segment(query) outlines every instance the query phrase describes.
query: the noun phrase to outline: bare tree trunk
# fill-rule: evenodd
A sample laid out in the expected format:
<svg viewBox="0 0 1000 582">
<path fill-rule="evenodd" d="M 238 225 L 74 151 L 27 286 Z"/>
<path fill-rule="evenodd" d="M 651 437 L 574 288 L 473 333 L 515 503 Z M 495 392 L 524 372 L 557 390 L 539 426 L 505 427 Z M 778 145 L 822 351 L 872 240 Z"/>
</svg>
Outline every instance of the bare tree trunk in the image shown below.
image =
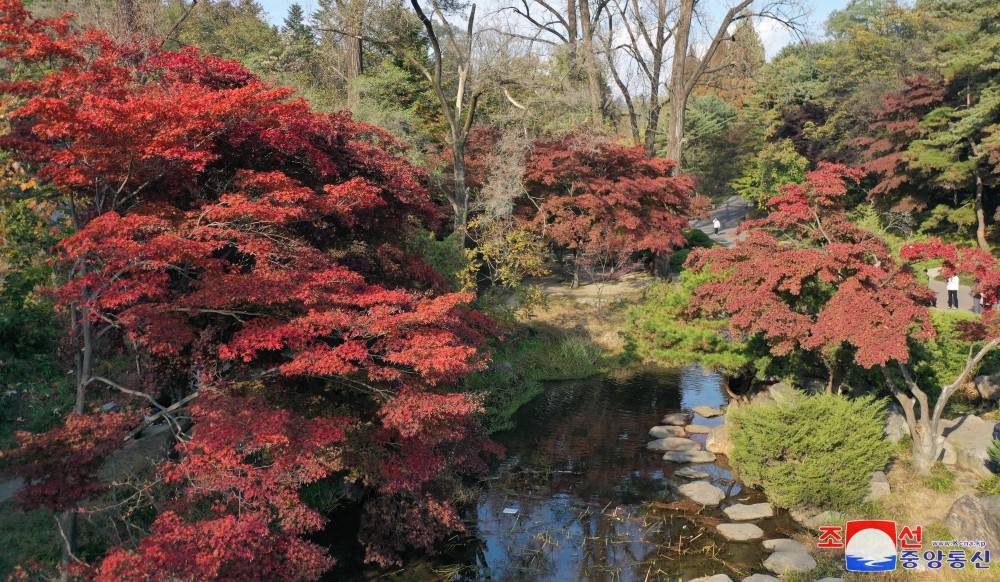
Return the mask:
<svg viewBox="0 0 1000 582">
<path fill-rule="evenodd" d="M 347 47 L 346 52 L 346 73 L 349 105 L 355 104 L 359 98 L 359 93 L 357 85 L 357 80 L 363 72 L 363 43 L 362 39 L 364 22 L 364 0 L 353 0 L 348 6 L 347 34 L 345 38 Z"/>
<path fill-rule="evenodd" d="M 123 33 L 127 36 L 135 35 L 139 30 L 139 16 L 135 0 L 117 0 L 118 18 Z"/>
<path fill-rule="evenodd" d="M 977 225 L 976 236 L 979 247 L 987 254 L 991 252 L 990 247 L 986 239 L 986 233 L 985 214 L 983 202 L 983 194 L 984 186 L 980 167 L 977 159 L 973 166 L 973 170 L 975 181 L 975 211 L 977 219 Z M 970 145 L 974 156 L 978 156 L 978 149 L 975 141 L 970 139 Z"/>
<path fill-rule="evenodd" d="M 680 0 L 677 26 L 674 35 L 674 46 L 673 59 L 670 82 L 670 114 L 667 139 L 666 157 L 676 161 L 678 165 L 676 169 L 680 168 L 684 127 L 684 121 L 687 98 L 687 64 L 690 33 L 696 0 Z"/>
<path fill-rule="evenodd" d="M 454 212 L 454 232 L 459 233 L 459 245 L 464 247 L 467 229 L 468 195 L 466 183 L 465 139 L 455 139 L 453 145 L 453 193 L 449 196 Z"/>
<path fill-rule="evenodd" d="M 600 82 L 595 55 L 592 23 L 589 0 L 579 0 L 581 30 L 583 37 L 582 41 L 584 54 L 584 64 L 588 80 L 592 122 L 596 125 L 601 125 L 603 121 L 602 108 L 602 99 Z"/>
</svg>

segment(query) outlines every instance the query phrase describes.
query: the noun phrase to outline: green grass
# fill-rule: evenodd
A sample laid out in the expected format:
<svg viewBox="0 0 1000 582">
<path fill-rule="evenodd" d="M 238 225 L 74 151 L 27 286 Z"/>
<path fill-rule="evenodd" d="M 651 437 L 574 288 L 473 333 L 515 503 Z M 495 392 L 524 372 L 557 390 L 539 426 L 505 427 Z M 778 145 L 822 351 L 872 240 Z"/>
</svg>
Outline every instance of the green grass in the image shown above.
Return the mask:
<svg viewBox="0 0 1000 582">
<path fill-rule="evenodd" d="M 984 479 L 978 484 L 976 488 L 978 495 L 983 496 L 995 496 L 1000 495 L 1000 476 L 994 476 Z"/>
<path fill-rule="evenodd" d="M 921 478 L 926 486 L 933 491 L 941 493 L 953 492 L 956 488 L 954 473 L 941 463 L 937 463 L 932 468 L 930 474 L 922 477 Z"/>
<path fill-rule="evenodd" d="M 0 504 L 0 578 L 5 579 L 17 566 L 27 563 L 30 559 L 41 564 L 52 564 L 58 561 L 60 556 L 60 547 L 53 513 L 43 509 L 25 513 L 15 508 L 12 499 Z"/>
</svg>

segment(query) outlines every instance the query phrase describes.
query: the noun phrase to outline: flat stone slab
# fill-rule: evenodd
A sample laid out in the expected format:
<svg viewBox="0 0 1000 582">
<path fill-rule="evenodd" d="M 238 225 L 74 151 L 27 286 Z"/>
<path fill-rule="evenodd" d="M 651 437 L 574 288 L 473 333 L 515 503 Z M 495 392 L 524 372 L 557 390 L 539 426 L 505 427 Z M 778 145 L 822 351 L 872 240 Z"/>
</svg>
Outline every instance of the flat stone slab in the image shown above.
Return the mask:
<svg viewBox="0 0 1000 582">
<path fill-rule="evenodd" d="M 967 415 L 956 419 L 951 425 L 943 430 L 946 441 L 953 448 L 955 460 L 959 466 L 962 466 L 985 478 L 992 475 L 987 463 L 988 457 L 986 450 L 992 445 L 992 433 L 995 422 L 984 420 L 974 415 Z"/>
<path fill-rule="evenodd" d="M 683 467 L 673 472 L 673 475 L 680 477 L 691 479 L 705 479 L 711 476 L 709 473 L 695 469 L 691 467 Z"/>
<path fill-rule="evenodd" d="M 661 422 L 667 425 L 682 426 L 689 423 L 691 419 L 691 415 L 687 413 L 673 413 L 665 416 Z"/>
<path fill-rule="evenodd" d="M 725 410 L 718 408 L 714 408 L 707 406 L 699 406 L 692 408 L 693 412 L 705 418 L 711 418 L 719 416 L 725 414 Z"/>
<path fill-rule="evenodd" d="M 694 434 L 708 434 L 713 428 L 708 426 L 697 424 L 691 424 L 684 427 L 684 429 L 687 433 Z"/>
<path fill-rule="evenodd" d="M 676 463 L 711 463 L 716 460 L 716 456 L 712 453 L 701 450 L 688 450 L 684 451 L 668 451 L 663 456 L 663 460 Z"/>
<path fill-rule="evenodd" d="M 741 524 L 729 523 L 723 523 L 715 527 L 721 535 L 732 541 L 747 541 L 760 539 L 763 535 L 763 530 L 754 524 L 745 523 Z"/>
<path fill-rule="evenodd" d="M 780 582 L 780 580 L 773 576 L 765 574 L 754 574 L 744 578 L 741 582 Z"/>
<path fill-rule="evenodd" d="M 649 430 L 649 435 L 655 438 L 660 439 L 670 437 L 683 437 L 686 433 L 684 428 L 678 426 L 669 425 L 665 426 L 658 426 L 654 427 Z"/>
<path fill-rule="evenodd" d="M 764 561 L 763 565 L 769 570 L 774 573 L 780 575 L 786 572 L 807 572 L 813 570 L 817 565 L 815 560 L 809 555 L 803 552 L 783 552 L 779 551 L 774 553 Z"/>
<path fill-rule="evenodd" d="M 724 513 L 732 520 L 740 521 L 760 519 L 774 516 L 773 508 L 767 503 L 759 503 L 757 504 L 736 504 L 723 509 Z"/>
<path fill-rule="evenodd" d="M 702 505 L 717 506 L 725 497 L 725 492 L 721 489 L 706 482 L 700 481 L 683 485 L 677 489 L 680 493 Z"/>
<path fill-rule="evenodd" d="M 776 552 L 791 552 L 806 553 L 808 548 L 804 545 L 794 540 L 785 538 L 778 539 L 771 539 L 763 541 L 763 548 Z"/>
<path fill-rule="evenodd" d="M 690 580 L 689 582 L 733 582 L 731 578 L 727 575 L 723 574 L 716 574 L 716 575 L 701 577 Z"/>
<path fill-rule="evenodd" d="M 685 438 L 671 437 L 667 437 L 647 443 L 647 448 L 654 450 L 665 451 L 681 451 L 700 450 L 702 446 L 694 441 Z"/>
</svg>

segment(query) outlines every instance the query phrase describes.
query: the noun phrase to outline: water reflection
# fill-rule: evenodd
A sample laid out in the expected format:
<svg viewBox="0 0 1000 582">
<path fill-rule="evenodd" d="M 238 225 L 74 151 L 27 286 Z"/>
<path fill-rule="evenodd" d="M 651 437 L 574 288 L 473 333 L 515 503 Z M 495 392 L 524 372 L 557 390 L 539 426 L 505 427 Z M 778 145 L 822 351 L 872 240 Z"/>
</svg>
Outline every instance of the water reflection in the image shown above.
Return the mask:
<svg viewBox="0 0 1000 582">
<path fill-rule="evenodd" d="M 686 579 L 706 574 L 725 573 L 737 579 L 760 569 L 765 555 L 759 542 L 735 543 L 719 539 L 713 527 L 724 520 L 721 508 L 734 503 L 756 503 L 766 500 L 758 493 L 741 489 L 724 462 L 691 466 L 709 474 L 708 481 L 729 493 L 720 508 L 704 509 L 676 493 L 676 487 L 688 481 L 672 474 L 681 466 L 662 461 L 662 453 L 647 450 L 648 431 L 668 413 L 703 405 L 718 407 L 727 401 L 720 377 L 695 369 L 677 370 L 652 369 L 624 370 L 582 381 L 548 386 L 546 392 L 516 414 L 514 429 L 494 436 L 507 448 L 507 456 L 479 498 L 468 536 L 456 540 L 447 556 L 434 561 L 424 560 L 392 573 L 369 570 L 362 576 L 370 579 L 536 581 L 594 580 L 598 581 Z M 785 514 L 755 522 L 770 537 L 786 536 L 797 527 Z M 705 419 L 695 416 L 695 422 L 711 426 L 721 423 L 723 418 Z M 706 435 L 691 435 L 704 445 Z"/>
</svg>

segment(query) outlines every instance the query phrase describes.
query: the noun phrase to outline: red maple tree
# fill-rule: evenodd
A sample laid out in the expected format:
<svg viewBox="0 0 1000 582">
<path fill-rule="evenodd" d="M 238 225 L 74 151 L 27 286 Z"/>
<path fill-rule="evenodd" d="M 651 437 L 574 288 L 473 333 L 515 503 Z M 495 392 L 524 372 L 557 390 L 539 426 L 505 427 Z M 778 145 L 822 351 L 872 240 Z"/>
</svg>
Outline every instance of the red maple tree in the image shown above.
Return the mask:
<svg viewBox="0 0 1000 582">
<path fill-rule="evenodd" d="M 103 580 L 132 579 L 138 570 L 151 579 L 315 579 L 333 563 L 326 550 L 302 537 L 325 526 L 326 518 L 303 502 L 301 488 L 327 479 L 361 485 L 367 516 L 361 532 L 371 562 L 393 563 L 407 546 L 427 549 L 462 524 L 451 502 L 463 475 L 483 471 L 485 456 L 498 450 L 479 433 L 473 415 L 479 406 L 472 396 L 446 390 L 465 374 L 485 365 L 486 356 L 476 349 L 492 330 L 492 322 L 465 307 L 471 295 L 417 292 L 405 287 L 430 269 L 405 251 L 404 239 L 415 226 L 439 218 L 421 183 L 422 173 L 404 159 L 400 145 L 379 129 L 353 121 L 347 114 L 320 114 L 286 90 L 273 88 L 237 64 L 187 50 L 175 54 L 152 46 L 115 45 L 101 31 L 74 31 L 69 17 L 37 21 L 15 0 L 0 0 L 0 57 L 19 74 L 0 84 L 13 129 L 0 142 L 61 192 L 77 232 L 59 244 L 59 259 L 67 279 L 56 294 L 70 315 L 77 374 L 77 408 L 64 427 L 44 435 L 23 436 L 18 465 L 27 481 L 22 498 L 72 512 L 78 502 L 100 493 L 94 474 L 111 450 L 108 435 L 124 433 L 122 422 L 86 412 L 87 393 L 108 388 L 167 417 L 178 433 L 177 460 L 160 467 L 171 486 L 148 535 L 135 546 L 114 547 L 93 569 Z M 112 380 L 96 374 L 95 363 L 105 351 L 132 344 L 143 362 L 142 373 Z M 192 428 L 185 430 L 168 402 L 190 401 Z M 67 477 L 54 477 L 42 457 L 69 459 Z"/>
<path fill-rule="evenodd" d="M 694 181 L 688 176 L 672 176 L 673 161 L 649 157 L 644 148 L 622 145 L 602 136 L 594 136 L 581 130 L 554 140 L 536 142 L 528 156 L 524 180 L 528 195 L 539 206 L 535 221 L 549 240 L 570 250 L 578 257 L 588 253 L 610 250 L 626 253 L 648 250 L 654 253 L 666 253 L 687 243 L 682 233 L 688 227 L 690 219 L 704 207 L 704 199 L 692 195 Z M 574 285 L 579 285 L 579 270 L 574 270 Z"/>
<path fill-rule="evenodd" d="M 932 258 L 944 259 L 946 275 L 958 271 L 974 274 L 984 289 L 998 289 L 1000 274 L 992 258 L 978 250 L 956 248 L 936 241 L 908 245 L 897 259 L 883 239 L 849 222 L 843 204 L 850 183 L 858 179 L 862 172 L 839 165 L 822 164 L 801 183 L 783 187 L 781 195 L 771 200 L 770 216 L 746 223 L 740 228 L 748 235 L 730 248 L 697 249 L 688 260 L 691 270 L 722 275 L 697 289 L 691 308 L 699 316 L 727 317 L 733 337 L 761 337 L 776 356 L 799 350 L 813 352 L 829 369 L 831 390 L 838 367 L 849 363 L 882 370 L 887 386 L 903 407 L 913 439 L 914 468 L 926 473 L 941 451 L 939 420 L 948 399 L 961 386 L 986 354 L 1000 344 L 1000 331 L 991 313 L 972 330 L 980 348 L 970 356 L 962 373 L 943 389 L 933 407 L 926 393 L 914 382 L 908 366 L 911 358 L 911 342 L 934 337 L 928 308 L 935 303 L 935 294 L 916 279 L 912 263 Z"/>
</svg>

